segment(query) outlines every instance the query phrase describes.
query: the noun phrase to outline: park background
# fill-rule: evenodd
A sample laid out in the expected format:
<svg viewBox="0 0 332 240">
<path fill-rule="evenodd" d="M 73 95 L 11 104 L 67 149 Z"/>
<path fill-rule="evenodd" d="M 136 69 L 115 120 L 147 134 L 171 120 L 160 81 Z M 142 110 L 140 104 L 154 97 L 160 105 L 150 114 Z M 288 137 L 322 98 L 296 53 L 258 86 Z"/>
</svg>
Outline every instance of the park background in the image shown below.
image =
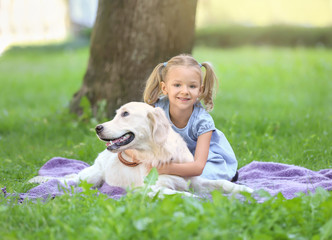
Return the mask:
<svg viewBox="0 0 332 240">
<path fill-rule="evenodd" d="M 0 53 L 12 45 L 23 45 L 40 44 L 68 40 L 69 37 L 77 36 L 80 31 L 93 27 L 96 16 L 98 0 L 51 0 L 47 1 L 33 0 L 0 0 Z M 296 26 L 304 28 L 310 31 L 315 31 L 315 28 L 320 28 L 331 27 L 332 23 L 332 0 L 291 0 L 293 1 L 281 0 L 277 1 L 273 0 L 236 0 L 232 1 L 222 0 L 198 0 L 196 19 L 196 30 L 200 30 L 213 28 L 215 32 L 222 29 L 227 26 L 238 25 L 252 28 L 278 25 L 287 26 Z M 306 39 L 300 39 L 299 41 L 306 41 Z M 319 40 L 315 39 L 317 44 L 319 44 Z M 288 31 L 281 35 L 287 35 Z"/>
<path fill-rule="evenodd" d="M 298 165 L 314 170 L 332 168 L 331 155 L 332 103 L 332 54 L 331 50 L 332 0 L 309 1 L 237 0 L 232 1 L 198 0 L 196 20 L 196 33 L 193 56 L 200 61 L 210 61 L 215 68 L 221 84 L 215 102 L 216 107 L 212 113 L 216 126 L 224 132 L 234 149 L 241 168 L 253 161 L 267 161 Z M 87 101 L 81 101 L 85 113 L 80 116 L 69 113 L 68 106 L 73 95 L 81 85 L 88 63 L 91 31 L 97 6 L 95 1 L 49 1 L 0 0 L 0 162 L 0 186 L 11 194 L 26 192 L 36 185 L 26 183 L 44 163 L 55 156 L 82 160 L 90 164 L 106 146 L 95 137 L 94 126 L 100 121 L 91 112 Z M 131 194 L 118 202 L 96 196 L 86 188 L 85 195 L 63 196 L 38 204 L 27 202 L 20 204 L 8 203 L 8 198 L 0 197 L 0 230 L 4 239 L 71 238 L 101 239 L 118 238 L 189 238 L 205 239 L 222 237 L 236 239 L 328 239 L 332 236 L 331 193 L 323 191 L 287 201 L 280 195 L 260 205 L 250 198 L 244 203 L 215 193 L 213 202 L 202 202 L 174 196 L 161 201 Z"/>
<path fill-rule="evenodd" d="M 46 1 L 32 0 L 28 1 L 24 0 L 0 0 L 0 53 L 12 45 L 23 45 L 40 44 L 68 40 L 69 37 L 75 36 L 83 30 L 92 27 L 96 17 L 98 1 L 94 0 L 89 1 L 85 0 L 78 1 L 72 0 L 52 0 Z M 315 28 L 331 27 L 332 23 L 332 2 L 329 0 L 319 0 L 315 1 L 309 0 L 294 0 L 290 1 L 282 0 L 277 1 L 273 0 L 237 0 L 233 1 L 219 0 L 202 0 L 198 2 L 196 18 L 196 29 L 199 30 L 214 28 L 214 32 L 222 30 L 222 27 L 237 25 L 254 28 L 257 27 L 264 27 L 276 25 L 289 26 L 296 26 L 306 28 L 311 31 L 315 31 Z M 320 40 L 315 39 L 318 45 Z M 283 34 L 287 36 L 287 32 Z"/>
</svg>

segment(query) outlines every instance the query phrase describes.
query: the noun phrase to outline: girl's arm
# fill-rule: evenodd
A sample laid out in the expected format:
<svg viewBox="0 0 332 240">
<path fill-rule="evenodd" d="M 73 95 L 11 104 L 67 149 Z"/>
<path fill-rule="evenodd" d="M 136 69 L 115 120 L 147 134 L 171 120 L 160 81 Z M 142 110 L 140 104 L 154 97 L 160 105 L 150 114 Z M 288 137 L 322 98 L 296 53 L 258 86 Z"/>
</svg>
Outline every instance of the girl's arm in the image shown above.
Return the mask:
<svg viewBox="0 0 332 240">
<path fill-rule="evenodd" d="M 194 162 L 180 163 L 174 163 L 166 165 L 161 168 L 158 168 L 158 173 L 161 174 L 166 174 L 175 175 L 183 177 L 187 177 L 198 176 L 202 174 L 204 168 L 207 161 L 212 133 L 212 131 L 210 131 L 203 134 L 198 137 L 197 142 L 194 159 L 195 160 Z"/>
</svg>

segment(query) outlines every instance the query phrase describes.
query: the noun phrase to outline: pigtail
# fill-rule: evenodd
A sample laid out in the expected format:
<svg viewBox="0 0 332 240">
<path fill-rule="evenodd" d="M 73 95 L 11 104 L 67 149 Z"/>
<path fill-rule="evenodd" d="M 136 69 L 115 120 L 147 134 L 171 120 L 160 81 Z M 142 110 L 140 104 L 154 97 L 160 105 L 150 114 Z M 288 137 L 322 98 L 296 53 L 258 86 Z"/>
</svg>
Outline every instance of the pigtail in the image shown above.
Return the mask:
<svg viewBox="0 0 332 240">
<path fill-rule="evenodd" d="M 162 63 L 161 63 L 156 66 L 146 82 L 146 86 L 143 94 L 144 102 L 149 104 L 151 105 L 155 103 L 158 99 L 161 94 L 160 84 L 162 80 L 162 69 L 164 68 L 164 64 Z"/>
<path fill-rule="evenodd" d="M 213 98 L 216 93 L 216 89 L 218 88 L 218 80 L 210 63 L 206 62 L 205 62 L 201 64 L 206 70 L 205 76 L 203 82 L 203 91 L 200 97 L 200 100 L 203 100 L 203 102 L 207 111 L 211 111 L 212 110 L 214 105 L 213 102 Z"/>
</svg>

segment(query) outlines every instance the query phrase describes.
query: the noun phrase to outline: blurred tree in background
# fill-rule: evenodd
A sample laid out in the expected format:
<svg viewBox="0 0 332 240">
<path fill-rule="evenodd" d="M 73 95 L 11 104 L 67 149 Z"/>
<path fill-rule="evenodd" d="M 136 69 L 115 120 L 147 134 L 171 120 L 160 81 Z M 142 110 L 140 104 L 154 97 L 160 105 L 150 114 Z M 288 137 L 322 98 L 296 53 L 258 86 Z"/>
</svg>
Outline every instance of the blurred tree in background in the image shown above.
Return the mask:
<svg viewBox="0 0 332 240">
<path fill-rule="evenodd" d="M 73 97 L 70 106 L 71 111 L 78 114 L 83 114 L 80 105 L 82 98 L 86 97 L 90 102 L 93 115 L 96 117 L 102 105 L 108 117 L 112 117 L 116 109 L 125 103 L 131 101 L 142 101 L 142 94 L 145 81 L 152 70 L 158 63 L 165 61 L 175 55 L 182 53 L 191 53 L 194 44 L 195 24 L 195 19 L 197 0 L 134 0 L 100 0 L 95 24 L 91 35 L 90 56 L 88 65 L 81 88 Z M 100 104 L 106 101 L 106 105 Z"/>
</svg>

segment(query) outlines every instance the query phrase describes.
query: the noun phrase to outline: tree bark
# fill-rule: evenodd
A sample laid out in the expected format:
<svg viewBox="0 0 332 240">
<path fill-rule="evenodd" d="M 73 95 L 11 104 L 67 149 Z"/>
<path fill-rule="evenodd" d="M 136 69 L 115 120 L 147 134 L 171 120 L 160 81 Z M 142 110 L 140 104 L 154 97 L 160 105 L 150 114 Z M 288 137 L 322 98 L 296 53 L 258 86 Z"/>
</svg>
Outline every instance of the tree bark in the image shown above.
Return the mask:
<svg viewBox="0 0 332 240">
<path fill-rule="evenodd" d="M 103 99 L 107 100 L 105 110 L 108 117 L 112 117 L 116 109 L 125 103 L 132 101 L 141 101 L 146 79 L 157 64 L 166 61 L 170 58 L 181 53 L 191 53 L 194 44 L 195 24 L 195 19 L 197 0 L 99 0 L 97 16 L 91 37 L 90 56 L 86 73 L 80 90 L 74 95 L 70 105 L 71 111 L 80 115 L 82 111 L 80 104 L 82 97 L 86 96 L 91 104 L 92 112 L 95 117 L 98 112 L 98 105 Z"/>
</svg>

